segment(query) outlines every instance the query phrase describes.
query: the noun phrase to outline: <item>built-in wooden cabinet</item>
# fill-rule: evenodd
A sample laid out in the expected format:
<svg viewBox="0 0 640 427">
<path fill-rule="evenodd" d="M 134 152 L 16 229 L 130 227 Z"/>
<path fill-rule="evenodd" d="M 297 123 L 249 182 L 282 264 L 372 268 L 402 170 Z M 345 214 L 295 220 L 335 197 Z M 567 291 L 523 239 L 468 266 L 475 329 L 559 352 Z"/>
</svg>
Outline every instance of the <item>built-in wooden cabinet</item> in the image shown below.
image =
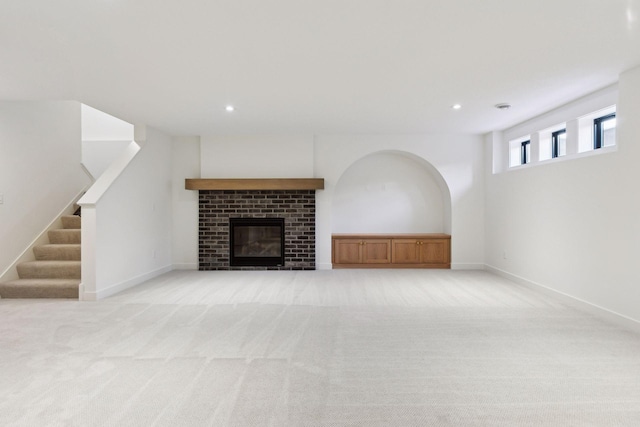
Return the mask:
<svg viewBox="0 0 640 427">
<path fill-rule="evenodd" d="M 356 235 L 351 237 L 334 239 L 333 256 L 334 264 L 348 265 L 355 264 L 387 264 L 391 263 L 391 239 L 365 238 L 357 238 Z"/>
<path fill-rule="evenodd" d="M 332 236 L 332 262 L 334 268 L 450 268 L 450 235 L 444 234 L 379 235 L 358 235 L 336 234 Z"/>
<path fill-rule="evenodd" d="M 424 237 L 422 238 L 404 238 L 392 240 L 392 262 L 395 264 L 424 264 L 427 266 L 440 267 L 444 265 L 448 268 L 450 263 L 450 238 L 442 238 Z"/>
</svg>

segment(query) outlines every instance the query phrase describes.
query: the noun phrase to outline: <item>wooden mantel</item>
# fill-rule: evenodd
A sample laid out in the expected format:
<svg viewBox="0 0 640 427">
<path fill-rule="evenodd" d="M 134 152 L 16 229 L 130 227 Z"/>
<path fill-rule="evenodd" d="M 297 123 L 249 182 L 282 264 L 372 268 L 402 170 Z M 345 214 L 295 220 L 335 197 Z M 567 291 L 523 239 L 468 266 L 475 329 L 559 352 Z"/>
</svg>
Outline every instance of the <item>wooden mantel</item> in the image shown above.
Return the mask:
<svg viewBox="0 0 640 427">
<path fill-rule="evenodd" d="M 185 179 L 185 189 L 190 190 L 317 190 L 324 189 L 324 179 L 320 178 L 297 178 L 293 179 L 281 178 L 276 178 L 272 179 Z"/>
</svg>

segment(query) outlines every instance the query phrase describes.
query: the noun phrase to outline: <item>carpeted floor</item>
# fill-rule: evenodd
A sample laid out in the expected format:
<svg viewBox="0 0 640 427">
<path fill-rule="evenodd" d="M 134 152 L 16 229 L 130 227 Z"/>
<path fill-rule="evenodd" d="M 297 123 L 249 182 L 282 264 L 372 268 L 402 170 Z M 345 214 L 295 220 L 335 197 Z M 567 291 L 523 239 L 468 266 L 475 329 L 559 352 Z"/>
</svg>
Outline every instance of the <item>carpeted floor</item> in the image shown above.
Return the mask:
<svg viewBox="0 0 640 427">
<path fill-rule="evenodd" d="M 336 270 L 311 272 L 172 272 L 111 298 L 97 302 L 34 300 L 0 300 L 0 426 L 543 426 L 640 426 L 640 335 L 619 328 L 548 297 L 485 272 L 420 270 Z"/>
</svg>

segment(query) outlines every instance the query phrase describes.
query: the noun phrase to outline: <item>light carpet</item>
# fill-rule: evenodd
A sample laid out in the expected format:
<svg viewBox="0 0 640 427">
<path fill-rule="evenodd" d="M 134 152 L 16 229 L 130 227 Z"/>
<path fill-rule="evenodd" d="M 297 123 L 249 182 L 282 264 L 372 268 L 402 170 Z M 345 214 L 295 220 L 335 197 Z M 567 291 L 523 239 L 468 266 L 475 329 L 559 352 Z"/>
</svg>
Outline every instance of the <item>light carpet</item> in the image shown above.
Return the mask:
<svg viewBox="0 0 640 427">
<path fill-rule="evenodd" d="M 99 302 L 36 300 L 0 300 L 0 426 L 503 426 L 640 426 L 640 335 L 622 329 L 549 297 L 485 272 L 417 270 L 336 270 L 309 272 L 171 272 L 128 291 Z"/>
</svg>

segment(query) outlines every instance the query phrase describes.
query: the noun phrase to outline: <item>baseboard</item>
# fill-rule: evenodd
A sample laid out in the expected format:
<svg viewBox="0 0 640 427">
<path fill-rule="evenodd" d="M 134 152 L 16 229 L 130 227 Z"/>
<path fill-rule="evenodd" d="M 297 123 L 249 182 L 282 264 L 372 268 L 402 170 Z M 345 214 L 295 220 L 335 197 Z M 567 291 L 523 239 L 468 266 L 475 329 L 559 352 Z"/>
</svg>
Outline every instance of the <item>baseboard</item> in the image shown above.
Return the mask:
<svg viewBox="0 0 640 427">
<path fill-rule="evenodd" d="M 174 263 L 173 266 L 173 270 L 198 270 L 198 264 L 196 263 Z"/>
<path fill-rule="evenodd" d="M 316 266 L 316 270 L 331 270 L 332 268 L 332 264 L 330 263 L 317 263 Z"/>
<path fill-rule="evenodd" d="M 452 263 L 451 265 L 451 269 L 454 270 L 484 270 L 485 268 L 485 264 L 481 263 Z"/>
<path fill-rule="evenodd" d="M 640 333 L 640 321 L 589 302 L 538 283 L 513 274 L 490 265 L 485 265 L 485 270 L 510 280 L 525 287 L 536 290 L 541 291 L 546 294 L 557 298 L 573 307 L 587 312 L 593 315 L 604 319 L 621 327 L 635 332 Z"/>
<path fill-rule="evenodd" d="M 97 292 L 84 292 L 84 286 L 80 284 L 80 300 L 85 301 L 97 301 L 111 296 L 149 280 L 167 272 L 172 271 L 173 267 L 169 265 L 162 268 L 143 274 L 119 283 Z"/>
</svg>

